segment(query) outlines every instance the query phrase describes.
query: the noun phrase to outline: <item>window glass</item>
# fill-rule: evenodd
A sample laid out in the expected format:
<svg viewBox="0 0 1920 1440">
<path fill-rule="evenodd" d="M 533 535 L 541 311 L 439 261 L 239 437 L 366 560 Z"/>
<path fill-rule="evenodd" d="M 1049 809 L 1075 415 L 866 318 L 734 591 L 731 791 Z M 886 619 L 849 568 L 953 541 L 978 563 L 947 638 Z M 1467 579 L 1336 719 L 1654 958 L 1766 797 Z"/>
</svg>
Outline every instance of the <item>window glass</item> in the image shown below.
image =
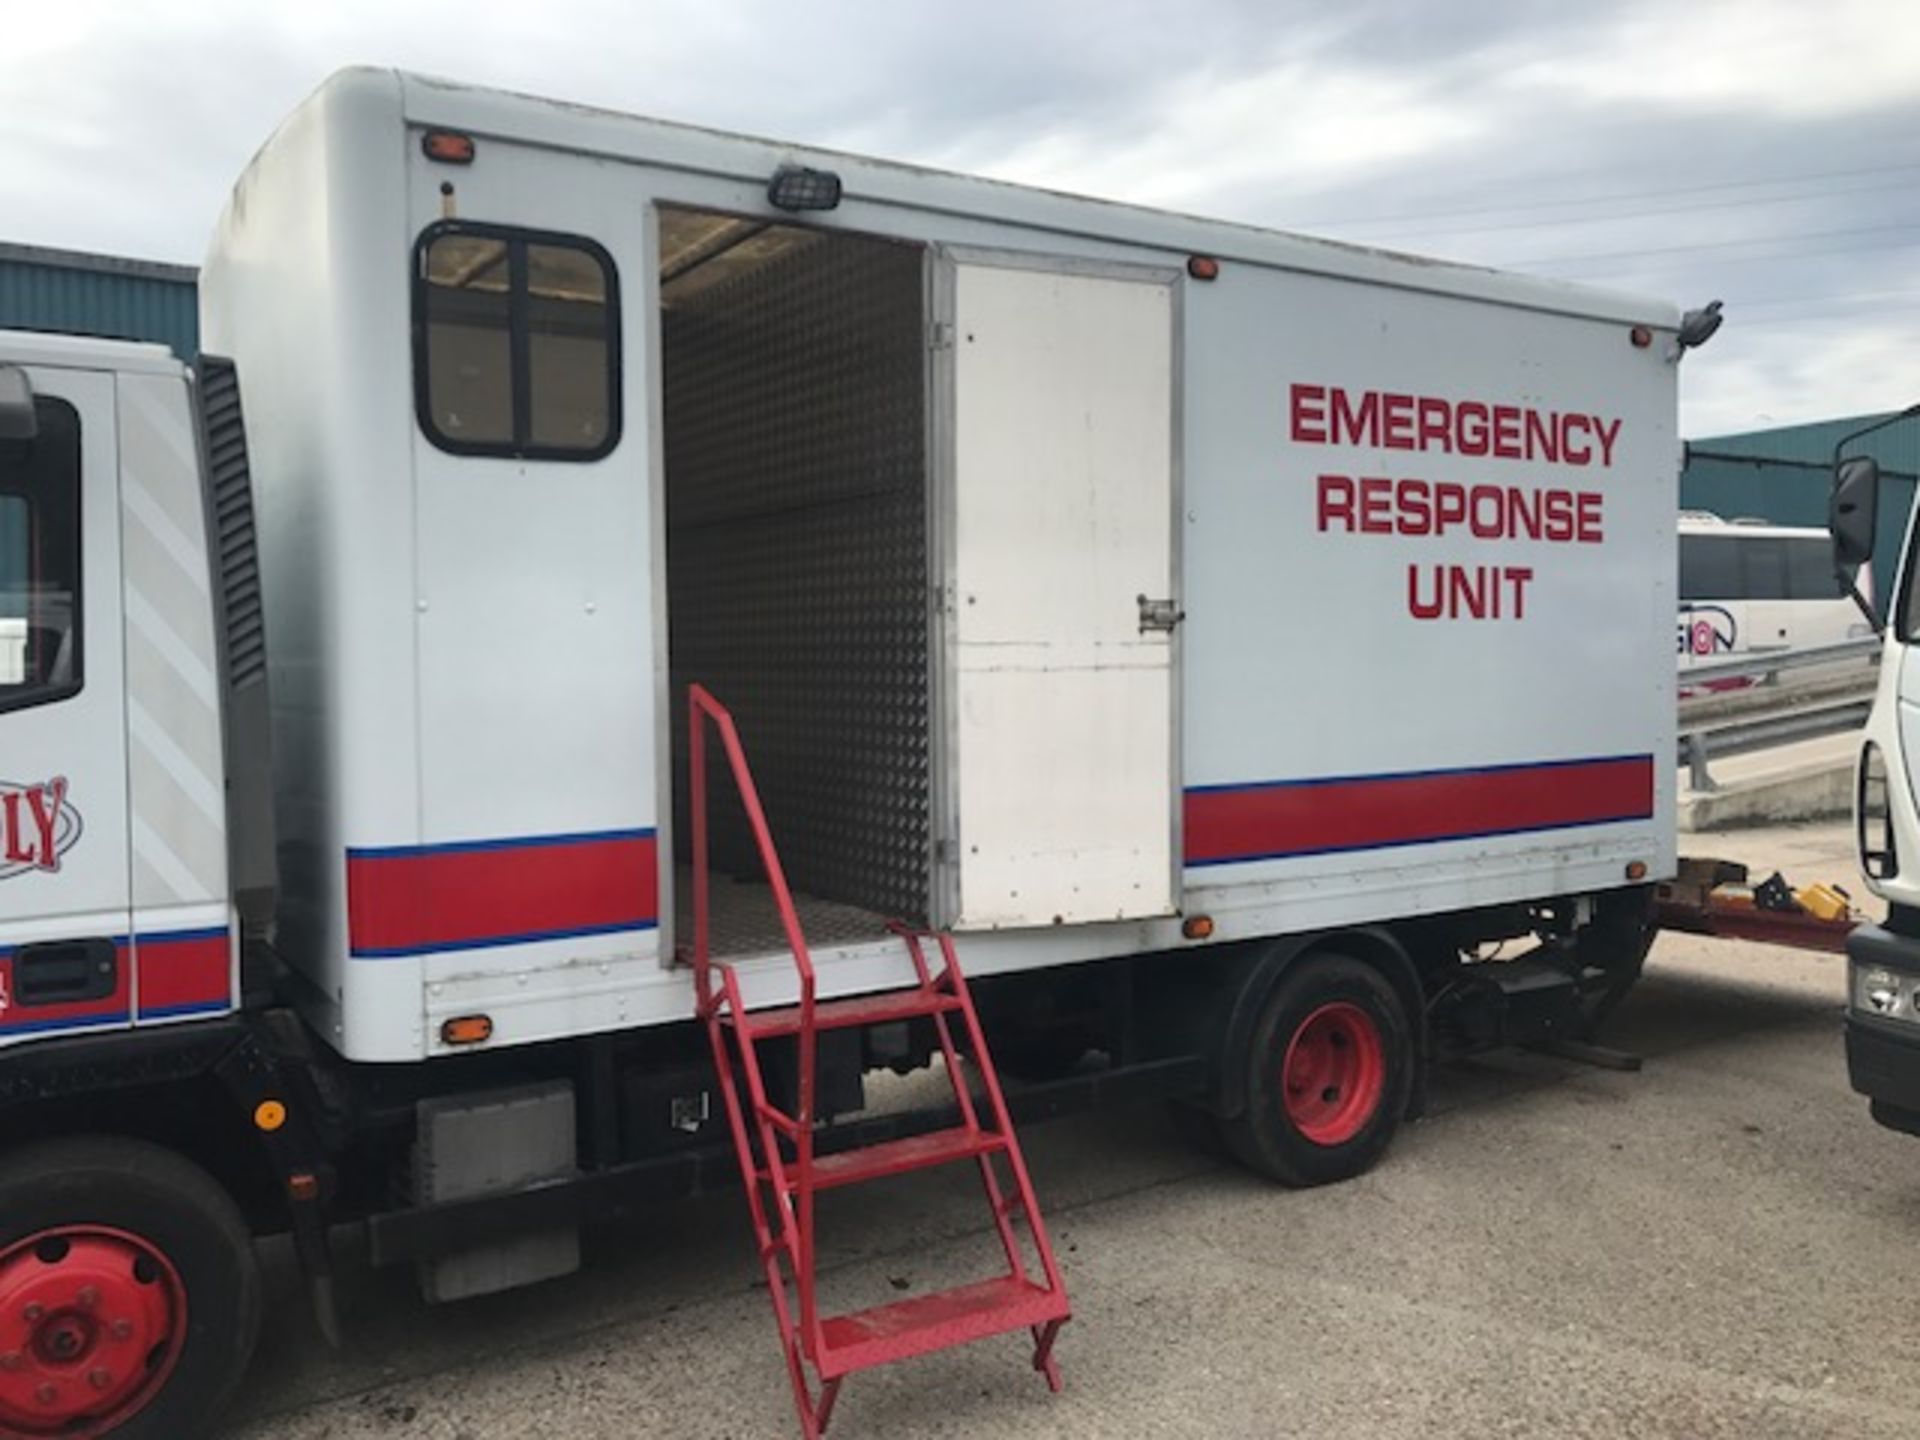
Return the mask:
<svg viewBox="0 0 1920 1440">
<path fill-rule="evenodd" d="M 574 247 L 545 244 L 527 245 L 530 434 L 534 446 L 595 451 L 606 440 L 611 409 L 612 368 L 608 356 L 606 272 L 596 256 Z"/>
<path fill-rule="evenodd" d="M 32 442 L 0 441 L 0 710 L 61 699 L 78 691 L 82 677 L 80 581 L 80 441 L 78 415 L 67 402 L 43 397 L 36 401 L 37 436 Z"/>
<path fill-rule="evenodd" d="M 1834 570 L 1832 542 L 1824 537 L 1808 537 L 1788 542 L 1788 577 L 1791 596 L 1797 600 L 1835 600 L 1841 597 Z"/>
<path fill-rule="evenodd" d="M 1724 601 L 1742 598 L 1742 581 L 1738 570 L 1739 548 L 1731 537 L 1688 534 L 1680 537 L 1680 569 L 1679 598 L 1683 601 Z"/>
<path fill-rule="evenodd" d="M 1790 597 L 1787 575 L 1786 540 L 1778 537 L 1756 537 L 1748 536 L 1736 542 L 1743 553 L 1744 598 L 1751 600 L 1783 600 Z"/>
<path fill-rule="evenodd" d="M 418 298 L 421 351 L 416 356 L 418 401 L 423 425 L 435 443 L 454 452 L 588 459 L 607 453 L 618 438 L 618 337 L 614 278 L 605 252 L 588 242 L 497 228 L 449 224 L 429 231 L 420 249 Z"/>
<path fill-rule="evenodd" d="M 427 247 L 425 265 L 425 307 L 427 404 L 433 430 L 450 441 L 468 445 L 509 444 L 515 435 L 511 375 L 511 306 L 507 244 L 504 240 L 453 233 L 437 236 Z"/>
</svg>

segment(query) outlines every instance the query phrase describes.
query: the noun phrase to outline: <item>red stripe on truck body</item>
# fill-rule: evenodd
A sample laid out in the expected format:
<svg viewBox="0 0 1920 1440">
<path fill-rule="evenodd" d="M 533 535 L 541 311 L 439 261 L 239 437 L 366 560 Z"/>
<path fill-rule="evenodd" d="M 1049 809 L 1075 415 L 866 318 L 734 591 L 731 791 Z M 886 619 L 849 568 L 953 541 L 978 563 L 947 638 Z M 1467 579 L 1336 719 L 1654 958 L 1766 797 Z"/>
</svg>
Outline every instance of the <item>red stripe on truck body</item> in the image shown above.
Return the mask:
<svg viewBox="0 0 1920 1440">
<path fill-rule="evenodd" d="M 654 928 L 658 917 L 657 841 L 651 829 L 347 851 L 349 953 L 360 958 L 388 958 Z"/>
<path fill-rule="evenodd" d="M 1199 787 L 1186 791 L 1184 806 L 1186 864 L 1203 866 L 1488 837 L 1650 819 L 1654 808 L 1654 757 L 1638 755 L 1380 775 Z"/>
</svg>

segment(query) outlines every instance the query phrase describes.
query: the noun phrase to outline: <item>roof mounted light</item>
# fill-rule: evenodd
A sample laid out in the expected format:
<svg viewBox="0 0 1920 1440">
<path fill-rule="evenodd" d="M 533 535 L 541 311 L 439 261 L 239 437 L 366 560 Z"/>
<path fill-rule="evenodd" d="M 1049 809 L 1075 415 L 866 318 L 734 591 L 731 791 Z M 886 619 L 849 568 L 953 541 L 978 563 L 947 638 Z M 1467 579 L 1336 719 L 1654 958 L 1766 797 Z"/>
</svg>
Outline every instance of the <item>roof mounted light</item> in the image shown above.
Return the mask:
<svg viewBox="0 0 1920 1440">
<path fill-rule="evenodd" d="M 842 181 L 836 173 L 797 166 L 782 166 L 775 172 L 768 185 L 767 196 L 769 203 L 777 208 L 788 211 L 828 211 L 838 207 L 842 194 Z"/>
</svg>

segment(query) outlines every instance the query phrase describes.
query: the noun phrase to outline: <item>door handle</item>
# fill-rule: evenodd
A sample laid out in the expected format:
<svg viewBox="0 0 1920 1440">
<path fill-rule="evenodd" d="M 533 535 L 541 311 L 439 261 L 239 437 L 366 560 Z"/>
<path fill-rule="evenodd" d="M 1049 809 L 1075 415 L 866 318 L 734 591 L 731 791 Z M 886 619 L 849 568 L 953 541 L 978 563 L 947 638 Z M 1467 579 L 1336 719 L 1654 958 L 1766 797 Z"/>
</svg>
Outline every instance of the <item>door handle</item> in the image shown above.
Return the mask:
<svg viewBox="0 0 1920 1440">
<path fill-rule="evenodd" d="M 1141 593 L 1137 598 L 1139 633 L 1170 633 L 1185 619 L 1185 613 L 1172 598 L 1155 599 Z"/>
<path fill-rule="evenodd" d="M 14 1003 L 21 1008 L 103 999 L 113 995 L 118 987 L 119 953 L 111 940 L 96 938 L 26 945 L 17 951 L 13 961 Z"/>
</svg>

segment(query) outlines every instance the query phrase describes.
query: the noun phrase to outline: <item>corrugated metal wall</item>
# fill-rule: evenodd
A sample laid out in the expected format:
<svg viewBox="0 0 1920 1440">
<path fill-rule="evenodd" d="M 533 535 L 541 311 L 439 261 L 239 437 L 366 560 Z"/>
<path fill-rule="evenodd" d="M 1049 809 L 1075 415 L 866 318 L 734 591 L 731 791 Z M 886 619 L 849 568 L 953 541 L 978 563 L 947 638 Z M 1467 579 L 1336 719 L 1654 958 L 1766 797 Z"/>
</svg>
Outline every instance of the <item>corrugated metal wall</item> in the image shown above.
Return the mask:
<svg viewBox="0 0 1920 1440">
<path fill-rule="evenodd" d="M 793 887 L 804 893 L 908 920 L 925 921 L 929 873 L 928 565 L 922 252 L 915 247 L 850 235 L 822 237 L 668 306 L 662 319 L 670 647 L 677 721 L 686 682 L 698 677 L 734 712 Z M 715 867 L 741 877 L 757 874 L 759 857 L 734 805 L 713 808 Z"/>
<path fill-rule="evenodd" d="M 1867 415 L 1790 427 L 1689 440 L 1681 487 L 1681 508 L 1711 511 L 1726 518 L 1749 516 L 1784 524 L 1825 526 L 1834 443 L 1882 417 Z M 1870 454 L 1879 461 L 1884 479 L 1874 569 L 1882 594 L 1894 573 L 1920 473 L 1920 419 L 1909 419 L 1847 447 L 1847 454 Z"/>
<path fill-rule="evenodd" d="M 164 343 L 183 359 L 192 360 L 198 352 L 196 271 L 191 267 L 0 243 L 0 328 L 63 332 Z"/>
</svg>

